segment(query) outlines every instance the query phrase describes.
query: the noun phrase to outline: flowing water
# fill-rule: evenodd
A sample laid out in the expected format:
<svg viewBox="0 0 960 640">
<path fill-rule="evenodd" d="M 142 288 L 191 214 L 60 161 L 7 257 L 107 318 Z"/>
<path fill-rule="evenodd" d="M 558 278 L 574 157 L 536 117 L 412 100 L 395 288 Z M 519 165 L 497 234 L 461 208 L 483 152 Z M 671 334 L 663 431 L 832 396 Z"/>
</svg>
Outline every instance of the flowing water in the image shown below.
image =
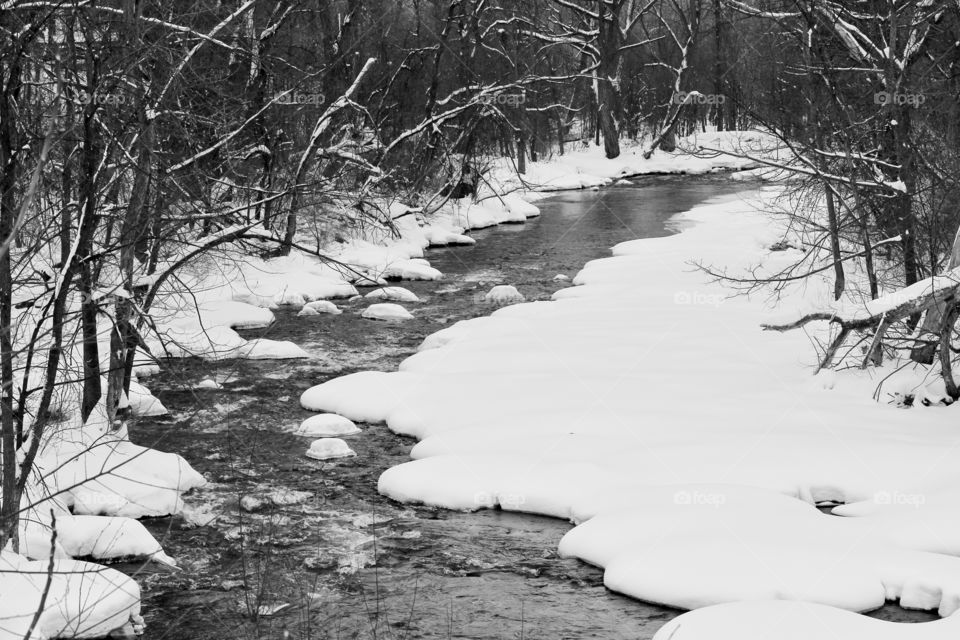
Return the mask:
<svg viewBox="0 0 960 640">
<path fill-rule="evenodd" d="M 480 297 L 495 284 L 514 284 L 530 300 L 544 300 L 567 283 L 553 279 L 559 272 L 572 277 L 586 261 L 605 256 L 618 241 L 668 235 L 667 219 L 710 198 L 743 188 L 723 178 L 639 177 L 632 184 L 599 191 L 564 192 L 539 203 L 543 215 L 522 225 L 506 225 L 473 232 L 478 245 L 428 250 L 427 259 L 446 275 L 441 281 L 403 283 L 423 300 L 409 306 L 417 319 L 398 324 L 360 320 L 366 301 L 344 302 L 344 315 L 301 318 L 281 309 L 273 326 L 246 336 L 292 340 L 316 356 L 306 361 L 173 362 L 146 383 L 171 411 L 170 417 L 140 420 L 131 429 L 134 441 L 181 454 L 212 483 L 187 499 L 214 520 L 204 527 L 180 517 L 145 521 L 182 568 L 176 572 L 156 565 L 119 567 L 137 575 L 143 587 L 148 639 L 319 638 L 462 638 L 479 639 L 648 638 L 679 611 L 637 602 L 605 590 L 600 569 L 556 556 L 557 543 L 571 525 L 560 520 L 496 510 L 462 513 L 393 503 L 376 493 L 377 478 L 386 468 L 406 461 L 414 441 L 392 434 L 382 425 L 361 425 L 363 433 L 346 438 L 358 457 L 322 463 L 303 456 L 311 440 L 286 433 L 311 414 L 299 407 L 298 396 L 312 385 L 358 370 L 393 370 L 429 334 L 453 322 L 493 311 Z M 906 620 L 925 619 L 888 606 L 881 616 Z M 222 384 L 218 391 L 194 387 L 207 376 Z"/>
</svg>

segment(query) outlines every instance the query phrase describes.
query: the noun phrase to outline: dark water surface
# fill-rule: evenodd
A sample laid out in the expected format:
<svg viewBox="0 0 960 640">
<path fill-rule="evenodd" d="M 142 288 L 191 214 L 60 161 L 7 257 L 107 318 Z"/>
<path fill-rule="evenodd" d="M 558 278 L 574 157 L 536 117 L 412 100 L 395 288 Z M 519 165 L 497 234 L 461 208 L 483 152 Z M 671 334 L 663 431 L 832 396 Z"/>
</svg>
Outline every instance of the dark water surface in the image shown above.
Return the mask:
<svg viewBox="0 0 960 640">
<path fill-rule="evenodd" d="M 552 280 L 559 272 L 572 277 L 588 260 L 609 255 L 609 247 L 624 240 L 668 235 L 665 220 L 714 196 L 733 193 L 744 186 L 724 179 L 679 176 L 633 179 L 633 184 L 600 191 L 564 192 L 539 203 L 543 216 L 521 225 L 505 225 L 472 233 L 478 245 L 428 250 L 427 258 L 446 275 L 442 281 L 402 283 L 421 297 L 422 303 L 406 305 L 417 318 L 403 323 L 379 323 L 358 318 L 367 301 L 343 302 L 344 315 L 301 318 L 281 309 L 273 326 L 246 336 L 292 340 L 316 356 L 306 361 L 172 362 L 161 375 L 145 381 L 172 413 L 164 419 L 143 419 L 131 429 L 134 441 L 179 453 L 211 480 L 211 486 L 190 496 L 187 502 L 216 518 L 209 526 L 197 526 L 178 516 L 145 522 L 182 568 L 119 566 L 139 574 L 148 639 L 319 638 L 422 638 L 517 639 L 648 638 L 678 611 L 629 600 L 604 589 L 600 570 L 556 555 L 557 543 L 571 525 L 560 520 L 488 510 L 470 514 L 395 504 L 376 493 L 377 478 L 386 468 L 406 461 L 414 441 L 391 434 L 383 425 L 360 425 L 364 433 L 345 438 L 359 456 L 325 464 L 303 456 L 311 440 L 284 432 L 312 414 L 299 408 L 298 397 L 308 387 L 355 370 L 392 370 L 431 333 L 455 321 L 492 312 L 479 298 L 494 284 L 513 284 L 530 300 L 543 300 L 567 283 Z M 207 376 L 222 382 L 221 390 L 196 390 L 193 386 Z M 881 615 L 906 620 L 925 619 L 889 606 Z"/>
</svg>

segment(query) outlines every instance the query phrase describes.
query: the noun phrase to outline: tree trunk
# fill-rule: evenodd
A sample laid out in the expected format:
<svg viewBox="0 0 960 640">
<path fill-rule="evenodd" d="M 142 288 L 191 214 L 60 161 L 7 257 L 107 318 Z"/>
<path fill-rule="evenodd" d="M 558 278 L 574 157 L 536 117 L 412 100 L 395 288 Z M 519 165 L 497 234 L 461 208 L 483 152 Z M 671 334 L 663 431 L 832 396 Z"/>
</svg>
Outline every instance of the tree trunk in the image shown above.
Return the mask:
<svg viewBox="0 0 960 640">
<path fill-rule="evenodd" d="M 835 280 L 834 293 L 834 299 L 838 301 L 841 297 L 845 288 L 845 275 L 843 266 L 839 236 L 838 220 L 833 191 L 828 183 L 825 190 L 827 207 L 832 259 L 834 263 Z"/>
<path fill-rule="evenodd" d="M 97 330 L 97 305 L 93 298 L 96 287 L 93 265 L 86 259 L 90 256 L 96 224 L 88 232 L 78 237 L 76 258 L 80 265 L 81 323 L 83 358 L 83 395 L 81 407 L 81 415 L 83 422 L 89 417 L 101 397 L 101 376 Z M 90 103 L 84 114 L 84 133 L 82 167 L 82 205 L 83 217 L 86 223 L 97 220 L 97 173 L 96 126 L 95 120 L 96 104 Z M 88 91 L 93 96 L 93 87 Z"/>
<path fill-rule="evenodd" d="M 13 370 L 13 351 L 11 335 L 12 303 L 12 277 L 9 251 L 4 251 L 0 261 L 0 464 L 2 468 L 2 479 L 0 485 L 0 549 L 12 539 L 14 552 L 19 550 L 17 536 L 19 502 L 17 488 L 17 439 L 12 403 L 14 381 Z M 15 106 L 20 85 L 20 71 L 18 57 L 4 77 L 0 76 L 4 86 L 0 86 L 0 242 L 10 242 L 16 215 L 15 195 L 16 167 L 15 153 L 17 149 L 16 134 Z"/>
<path fill-rule="evenodd" d="M 526 173 L 526 144 L 525 135 L 521 132 L 515 136 L 516 157 L 518 173 L 522 175 Z"/>
<path fill-rule="evenodd" d="M 952 370 L 952 359 L 951 340 L 957 320 L 960 315 L 960 306 L 955 300 L 949 306 L 943 317 L 939 343 L 941 372 L 945 385 L 945 389 L 948 396 L 955 401 L 960 398 L 960 394 Z M 934 312 L 932 307 L 927 314 Z"/>
<path fill-rule="evenodd" d="M 607 14 L 606 3 L 598 3 L 599 18 L 598 23 L 598 40 L 599 60 L 595 75 L 595 87 L 597 95 L 597 107 L 598 127 L 603 136 L 605 156 L 609 159 L 617 158 L 620 154 L 618 122 L 621 107 L 619 94 L 615 82 L 619 75 L 620 42 L 619 9 L 610 8 L 611 14 Z"/>
<path fill-rule="evenodd" d="M 943 335 L 948 328 L 945 323 L 948 321 L 946 305 L 936 305 L 928 310 L 918 335 L 919 339 L 911 351 L 911 360 L 921 364 L 933 364 L 937 349 L 936 337 Z M 957 230 L 950 257 L 945 270 L 948 272 L 960 266 L 960 229 Z"/>
</svg>

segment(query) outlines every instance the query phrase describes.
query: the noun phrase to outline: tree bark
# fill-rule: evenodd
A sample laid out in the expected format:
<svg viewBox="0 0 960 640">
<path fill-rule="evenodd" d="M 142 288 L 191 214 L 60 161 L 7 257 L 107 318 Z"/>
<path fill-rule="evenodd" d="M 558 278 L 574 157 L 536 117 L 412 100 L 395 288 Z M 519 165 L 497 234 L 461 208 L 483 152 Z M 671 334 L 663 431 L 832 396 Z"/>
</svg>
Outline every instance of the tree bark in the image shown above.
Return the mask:
<svg viewBox="0 0 960 640">
<path fill-rule="evenodd" d="M 947 305 L 935 305 L 928 310 L 925 316 L 917 337 L 926 339 L 917 342 L 911 351 L 911 360 L 921 364 L 933 364 L 937 349 L 937 344 L 932 340 L 937 336 L 942 336 L 948 328 L 946 323 L 949 322 Z M 950 271 L 960 265 L 960 229 L 957 230 L 950 257 L 945 270 Z"/>
<path fill-rule="evenodd" d="M 842 260 L 841 249 L 839 239 L 838 217 L 834 200 L 834 194 L 832 189 L 828 183 L 825 187 L 825 191 L 828 215 L 828 221 L 832 255 L 834 262 L 835 279 L 834 294 L 834 299 L 838 301 L 841 297 L 845 288 L 845 275 Z"/>
</svg>

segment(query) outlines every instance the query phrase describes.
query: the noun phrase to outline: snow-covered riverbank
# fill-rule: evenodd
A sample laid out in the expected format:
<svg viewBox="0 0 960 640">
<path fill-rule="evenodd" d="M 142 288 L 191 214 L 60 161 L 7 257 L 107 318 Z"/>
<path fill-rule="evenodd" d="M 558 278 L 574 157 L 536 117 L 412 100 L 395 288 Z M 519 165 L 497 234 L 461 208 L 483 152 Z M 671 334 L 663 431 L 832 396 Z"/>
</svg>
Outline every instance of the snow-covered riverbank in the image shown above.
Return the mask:
<svg viewBox="0 0 960 640">
<path fill-rule="evenodd" d="M 768 188 L 698 208 L 680 217 L 685 232 L 668 238 L 627 242 L 614 248 L 614 257 L 590 262 L 555 301 L 518 305 L 437 332 L 395 373 L 358 373 L 312 388 L 301 397 L 305 408 L 339 413 L 355 420 L 385 422 L 392 430 L 421 438 L 410 462 L 383 473 L 379 488 L 390 497 L 459 509 L 498 507 L 568 518 L 579 525 L 561 542 L 560 551 L 604 567 L 608 587 L 644 600 L 691 608 L 733 601 L 793 599 L 856 611 L 878 608 L 886 599 L 949 616 L 960 607 L 959 468 L 952 453 L 960 440 L 949 412 L 939 405 L 906 410 L 872 399 L 872 391 L 893 368 L 813 374 L 816 358 L 807 335 L 764 333 L 759 325 L 772 314 L 763 297 L 737 299 L 690 266 L 696 260 L 738 271 L 758 263 L 770 270 L 787 258 L 769 248 L 784 237 L 783 226 L 756 211 L 756 203 L 774 200 L 779 190 Z M 733 637 L 748 620 L 719 608 L 698 612 L 696 630 L 678 632 L 673 638 Z M 915 626 L 906 632 L 852 615 L 842 625 L 850 634 L 868 627 L 896 637 L 948 637 L 956 622 Z M 835 619 L 834 609 L 811 608 L 808 618 L 790 617 L 792 637 L 814 638 Z M 883 395 L 916 385 L 924 371 L 913 371 L 885 384 Z M 736 610 L 769 622 L 777 606 L 758 602 Z M 846 502 L 833 516 L 821 514 L 811 503 Z M 819 298 L 816 284 L 797 296 Z"/>
<path fill-rule="evenodd" d="M 488 197 L 478 204 L 451 203 L 427 221 L 399 205 L 391 208 L 400 237 L 379 231 L 326 248 L 339 265 L 328 264 L 302 253 L 269 261 L 236 254 L 238 261 L 215 260 L 213 272 L 196 271 L 189 295 L 172 295 L 160 301 L 157 317 L 160 336 L 147 338 L 154 352 L 174 357 L 197 356 L 213 360 L 240 358 L 303 358 L 311 355 L 293 343 L 243 339 L 235 330 L 268 326 L 274 319 L 270 307 L 303 305 L 311 301 L 356 295 L 358 286 L 384 282 L 384 278 L 437 279 L 443 276 L 422 257 L 425 248 L 432 245 L 470 243 L 469 230 L 507 222 L 520 222 L 540 212 L 531 202 L 540 197 L 535 188 L 598 187 L 629 175 L 647 172 L 702 172 L 746 164 L 699 160 L 658 154 L 651 164 L 628 158 L 622 163 L 601 159 L 593 149 L 531 167 L 530 180 L 523 188 L 503 172 L 496 183 L 501 195 Z M 61 429 L 42 454 L 45 487 L 32 490 L 33 517 L 21 530 L 22 553 L 41 562 L 49 557 L 54 517 L 59 538 L 52 548 L 60 564 L 35 637 L 86 634 L 139 623 L 139 588 L 134 580 L 92 564 L 82 565 L 74 576 L 64 564 L 71 555 L 103 559 L 145 557 L 173 563 L 156 540 L 134 518 L 183 512 L 181 494 L 206 482 L 181 457 L 130 444 L 125 431 L 112 432 L 98 415 L 98 422 Z M 32 588 L 24 588 L 23 577 L 0 582 L 1 591 L 20 594 L 9 601 L 17 623 L 10 633 L 22 635 L 40 606 L 46 576 L 39 573 L 27 579 Z M 75 602 L 65 594 L 81 591 L 90 571 L 125 597 Z M 159 414 L 165 410 L 143 385 L 134 384 L 130 398 L 135 415 Z M 21 567 L 25 557 L 4 552 L 4 563 Z M 137 367 L 141 378 L 156 370 L 152 364 Z M 83 628 L 70 625 L 82 618 Z"/>
</svg>

